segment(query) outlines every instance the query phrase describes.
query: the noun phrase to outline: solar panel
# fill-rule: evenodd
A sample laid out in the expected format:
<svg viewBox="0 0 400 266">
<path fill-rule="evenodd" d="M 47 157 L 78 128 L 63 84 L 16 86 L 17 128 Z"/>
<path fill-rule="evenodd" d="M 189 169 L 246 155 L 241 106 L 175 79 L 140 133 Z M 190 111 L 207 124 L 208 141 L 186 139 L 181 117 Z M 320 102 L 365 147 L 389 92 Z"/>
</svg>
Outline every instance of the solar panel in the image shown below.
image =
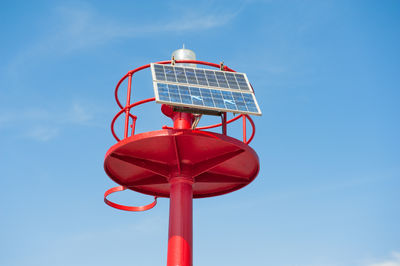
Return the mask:
<svg viewBox="0 0 400 266">
<path fill-rule="evenodd" d="M 207 110 L 222 112 L 228 112 L 261 115 L 254 93 L 249 83 L 245 74 L 241 73 L 187 67 L 156 64 L 151 64 L 156 102 L 169 104 L 175 106 L 179 106 Z"/>
</svg>

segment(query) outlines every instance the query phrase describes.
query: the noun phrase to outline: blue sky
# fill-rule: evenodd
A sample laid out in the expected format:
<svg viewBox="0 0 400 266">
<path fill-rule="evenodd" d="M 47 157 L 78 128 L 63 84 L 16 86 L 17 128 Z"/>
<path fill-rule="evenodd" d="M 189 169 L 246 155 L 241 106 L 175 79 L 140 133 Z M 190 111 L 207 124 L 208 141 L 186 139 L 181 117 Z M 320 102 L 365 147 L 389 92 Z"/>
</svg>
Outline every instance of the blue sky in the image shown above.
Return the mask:
<svg viewBox="0 0 400 266">
<path fill-rule="evenodd" d="M 259 155 L 262 168 L 257 179 L 244 189 L 225 196 L 194 201 L 194 265 L 359 266 L 400 266 L 400 128 L 399 124 L 400 68 L 400 1 L 244 1 L 18 1 L 3 2 L 1 10 L 0 89 L 0 166 L 1 174 L 0 265 L 10 266 L 165 265 L 168 222 L 168 200 L 163 198 L 151 212 L 129 213 L 116 210 L 104 205 L 102 197 L 105 190 L 115 185 L 103 171 L 104 152 L 115 142 L 108 127 L 118 109 L 113 97 L 114 86 L 127 71 L 150 62 L 169 59 L 171 52 L 185 45 L 196 52 L 198 59 L 218 63 L 223 60 L 229 67 L 248 74 L 264 116 L 255 118 L 258 133 L 251 145 Z M 157 104 L 139 109 L 138 132 L 155 130 L 170 122 L 161 116 Z M 134 101 L 153 96 L 150 72 L 146 71 L 134 77 Z M 124 192 L 112 198 L 122 203 L 139 205 L 151 201 L 150 197 L 131 192 Z M 240 137 L 237 126 L 228 129 L 235 136 Z"/>
</svg>

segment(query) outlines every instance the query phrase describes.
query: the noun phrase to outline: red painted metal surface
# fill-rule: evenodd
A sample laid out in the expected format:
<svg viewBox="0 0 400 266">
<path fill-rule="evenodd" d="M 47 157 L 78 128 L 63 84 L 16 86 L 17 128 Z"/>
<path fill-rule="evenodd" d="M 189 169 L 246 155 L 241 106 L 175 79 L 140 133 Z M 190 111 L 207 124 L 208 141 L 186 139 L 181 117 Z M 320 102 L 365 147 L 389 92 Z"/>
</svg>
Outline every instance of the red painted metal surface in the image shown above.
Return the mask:
<svg viewBox="0 0 400 266">
<path fill-rule="evenodd" d="M 175 155 L 177 159 L 176 169 L 171 171 L 169 179 L 170 187 L 170 206 L 169 229 L 168 245 L 167 262 L 167 266 L 174 266 L 178 265 L 187 266 L 192 266 L 192 249 L 193 221 L 192 217 L 193 213 L 192 209 L 193 193 L 193 177 L 186 174 L 183 168 L 182 162 L 178 159 L 181 151 L 175 137 L 173 140 Z M 171 117 L 174 122 L 174 128 L 180 130 L 189 130 L 193 121 L 193 115 L 189 113 L 169 112 L 169 117 Z"/>
<path fill-rule="evenodd" d="M 115 90 L 115 97 L 118 105 L 121 109 L 112 120 L 111 127 L 112 134 L 118 142 L 107 151 L 104 164 L 104 168 L 109 177 L 121 186 L 107 190 L 104 196 L 105 203 L 115 208 L 130 211 L 141 211 L 150 209 L 155 206 L 158 197 L 170 197 L 170 205 L 169 230 L 167 266 L 192 266 L 192 198 L 199 198 L 216 196 L 231 192 L 246 186 L 257 176 L 259 169 L 259 159 L 254 150 L 248 146 L 255 134 L 255 128 L 253 120 L 247 115 L 240 115 L 227 121 L 226 112 L 222 116 L 222 122 L 219 124 L 191 129 L 194 118 L 193 114 L 176 112 L 168 105 L 162 105 L 161 111 L 173 120 L 173 128 L 165 127 L 161 130 L 135 134 L 136 115 L 131 114 L 131 109 L 136 106 L 156 100 L 152 98 L 131 104 L 132 77 L 135 72 L 151 67 L 149 64 L 130 71 L 119 81 Z M 136 207 L 120 205 L 107 199 L 108 194 L 128 189 L 156 197 L 154 202 L 148 205 Z M 227 125 L 235 121 L 241 117 L 243 121 L 243 142 L 227 135 Z M 122 106 L 118 98 L 119 86 L 128 77 L 128 95 L 125 107 Z M 116 119 L 125 112 L 124 139 L 119 139 L 114 130 Z M 193 60 L 177 60 L 176 63 L 188 63 L 201 64 L 219 68 L 219 64 Z M 247 119 L 252 127 L 252 133 L 248 141 L 246 134 L 246 123 Z M 216 127 L 222 127 L 222 134 L 202 130 Z M 128 137 L 129 123 L 132 119 L 131 130 L 131 136 Z M 234 71 L 226 66 L 222 66 L 225 71 Z M 163 61 L 159 64 L 168 64 L 172 61 Z"/>
<path fill-rule="evenodd" d="M 127 206 L 118 204 L 111 201 L 107 199 L 107 196 L 113 193 L 121 191 L 128 189 L 127 188 L 123 186 L 116 186 L 118 187 L 114 187 L 106 191 L 104 195 L 104 200 L 106 204 L 112 207 L 120 210 L 129 211 L 133 211 L 137 212 L 144 211 L 148 210 L 154 207 L 157 203 L 157 197 L 154 197 L 154 201 L 151 203 L 147 205 L 141 206 Z"/>
<path fill-rule="evenodd" d="M 181 174 L 192 177 L 194 182 L 193 187 L 193 197 L 200 198 L 221 195 L 242 188 L 255 178 L 259 169 L 259 163 L 257 155 L 251 147 L 239 140 L 218 133 L 176 129 L 166 129 L 133 135 L 123 140 L 111 147 L 107 153 L 104 165 L 106 173 L 117 183 L 135 191 L 150 195 L 162 197 L 169 197 L 170 189 L 169 180 L 174 173 Z"/>
<path fill-rule="evenodd" d="M 124 137 L 125 139 L 128 135 L 129 119 L 130 110 L 129 105 L 130 105 L 131 93 L 132 78 L 132 74 L 130 73 L 129 73 L 128 77 L 128 87 L 127 98 L 125 111 L 126 115 L 125 120 Z"/>
<path fill-rule="evenodd" d="M 168 254 L 167 252 L 167 266 L 192 266 L 192 253 L 193 245 L 192 237 L 193 233 L 192 204 L 192 182 L 183 176 L 177 176 L 171 180 L 170 212 L 169 221 Z"/>
</svg>

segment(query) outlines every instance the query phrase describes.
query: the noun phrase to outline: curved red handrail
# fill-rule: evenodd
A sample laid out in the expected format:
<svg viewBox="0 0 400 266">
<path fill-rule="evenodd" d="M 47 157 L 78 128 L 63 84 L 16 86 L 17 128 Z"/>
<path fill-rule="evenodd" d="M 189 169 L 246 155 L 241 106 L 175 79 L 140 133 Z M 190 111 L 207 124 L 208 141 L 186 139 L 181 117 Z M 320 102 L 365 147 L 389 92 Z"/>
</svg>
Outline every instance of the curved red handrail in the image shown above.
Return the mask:
<svg viewBox="0 0 400 266">
<path fill-rule="evenodd" d="M 117 136 L 115 133 L 114 129 L 114 125 L 117 118 L 127 109 L 133 108 L 134 107 L 148 102 L 155 101 L 155 100 L 154 96 L 153 98 L 150 98 L 143 100 L 137 102 L 129 105 L 129 106 L 123 108 L 116 114 L 111 123 L 111 130 L 114 137 L 117 141 L 121 141 Z"/>
<path fill-rule="evenodd" d="M 131 74 L 132 75 L 137 72 L 150 67 L 150 63 L 142 66 L 135 69 L 131 70 L 124 76 L 123 76 L 117 84 L 115 91 L 115 98 L 118 105 L 121 109 L 124 108 L 120 102 L 118 96 L 118 92 L 120 84 Z M 199 64 L 220 68 L 219 64 L 212 63 L 204 61 L 190 60 L 176 60 L 175 63 L 190 63 Z M 166 60 L 168 61 L 161 61 L 155 63 L 157 64 L 169 64 L 173 61 L 169 60 Z M 224 71 L 237 72 L 226 66 L 224 66 Z"/>
<path fill-rule="evenodd" d="M 116 134 L 114 130 L 114 125 L 117 118 L 128 109 L 129 110 L 134 107 L 155 100 L 155 98 L 151 98 L 134 103 L 123 107 L 118 97 L 118 91 L 120 86 L 125 79 L 131 75 L 137 72 L 150 67 L 150 63 L 142 66 L 135 69 L 131 70 L 120 79 L 116 86 L 114 94 L 117 104 L 121 109 L 114 117 L 111 123 L 111 128 L 112 134 L 117 141 L 121 141 Z M 252 127 L 252 134 L 248 140 L 244 139 L 243 142 L 249 144 L 253 140 L 255 133 L 255 125 L 252 119 L 247 115 L 242 114 L 227 121 L 226 120 L 226 124 L 229 124 L 237 120 L 241 117 L 243 117 L 249 121 Z M 221 65 L 213 63 L 203 61 L 193 60 L 176 60 L 175 63 L 189 63 L 205 65 L 217 68 L 221 68 Z M 223 125 L 223 123 L 213 125 L 200 127 L 196 128 L 196 130 L 202 130 L 214 128 L 219 127 Z M 222 66 L 224 71 L 237 72 L 232 69 L 226 66 Z M 161 61 L 155 63 L 157 64 L 169 64 L 173 61 L 168 60 L 166 61 Z M 137 117 L 128 112 L 127 112 L 130 118 L 134 119 Z M 245 135 L 245 127 L 244 130 L 244 137 Z M 252 85 L 251 87 L 254 91 Z"/>
<path fill-rule="evenodd" d="M 251 123 L 252 129 L 252 134 L 250 138 L 246 141 L 244 142 L 247 144 L 249 144 L 253 139 L 255 135 L 255 126 L 254 122 L 251 118 L 250 116 L 246 115 L 245 116 L 249 121 Z"/>
<path fill-rule="evenodd" d="M 154 197 L 154 201 L 151 203 L 147 205 L 141 206 L 127 206 L 115 203 L 107 199 L 107 196 L 113 193 L 125 190 L 128 188 L 123 186 L 122 186 L 118 186 L 107 190 L 104 195 L 104 202 L 108 205 L 114 208 L 121 210 L 128 211 L 132 211 L 136 212 L 145 211 L 150 209 L 154 207 L 157 203 L 157 197 Z"/>
<path fill-rule="evenodd" d="M 202 130 L 209 129 L 218 127 L 222 126 L 222 123 L 217 124 L 212 125 L 208 126 L 198 127 L 195 129 Z M 228 124 L 233 122 L 239 119 L 239 118 L 243 116 L 244 115 L 240 115 L 238 116 L 233 118 L 227 121 L 226 124 Z"/>
</svg>

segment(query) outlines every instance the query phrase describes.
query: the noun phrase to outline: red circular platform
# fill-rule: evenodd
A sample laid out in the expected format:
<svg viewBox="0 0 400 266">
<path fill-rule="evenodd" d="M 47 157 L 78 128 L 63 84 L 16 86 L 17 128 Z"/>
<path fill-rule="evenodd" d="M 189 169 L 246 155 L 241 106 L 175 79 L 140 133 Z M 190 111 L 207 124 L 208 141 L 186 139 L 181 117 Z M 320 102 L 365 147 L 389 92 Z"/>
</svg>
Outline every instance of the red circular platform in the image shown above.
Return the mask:
<svg viewBox="0 0 400 266">
<path fill-rule="evenodd" d="M 119 142 L 110 148 L 106 154 L 104 165 L 105 170 L 109 177 L 117 183 L 135 191 L 150 195 L 162 197 L 169 197 L 170 191 L 170 179 L 175 176 L 185 177 L 193 181 L 193 198 L 210 197 L 225 194 L 241 188 L 247 185 L 257 176 L 259 169 L 259 159 L 254 150 L 246 144 L 231 137 L 215 133 L 203 131 L 165 129 L 135 135 Z"/>
</svg>

